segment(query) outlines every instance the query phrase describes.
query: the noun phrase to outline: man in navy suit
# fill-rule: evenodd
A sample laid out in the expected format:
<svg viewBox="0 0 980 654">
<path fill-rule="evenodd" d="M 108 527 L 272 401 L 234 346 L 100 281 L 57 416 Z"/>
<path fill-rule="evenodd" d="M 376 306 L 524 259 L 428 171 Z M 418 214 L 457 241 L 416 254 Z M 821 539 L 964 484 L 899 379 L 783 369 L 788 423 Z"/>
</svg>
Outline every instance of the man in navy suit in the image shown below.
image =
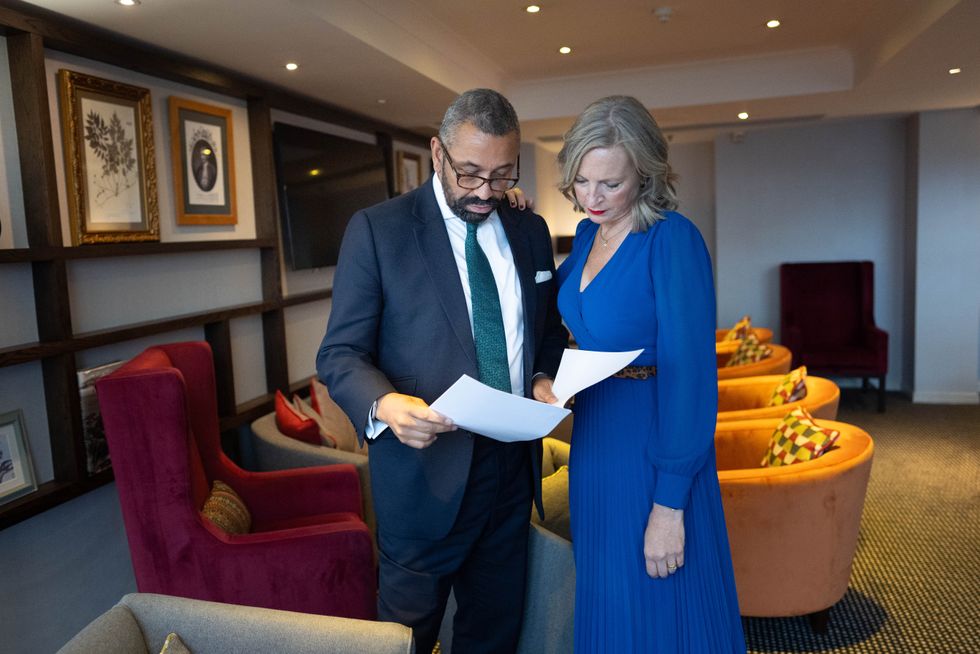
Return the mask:
<svg viewBox="0 0 980 654">
<path fill-rule="evenodd" d="M 432 651 L 450 590 L 454 589 L 458 607 L 454 622 L 453 649 L 458 652 L 513 652 L 517 644 L 523 610 L 528 528 L 532 497 L 540 510 L 541 441 L 506 443 L 460 429 L 428 406 L 464 373 L 507 392 L 552 402 L 551 384 L 568 338 L 557 310 L 551 237 L 542 217 L 513 209 L 503 199 L 519 175 L 520 130 L 512 105 L 495 90 L 475 89 L 460 95 L 449 108 L 430 146 L 435 175 L 419 189 L 354 214 L 346 231 L 334 280 L 331 314 L 317 360 L 318 375 L 358 429 L 359 438 L 369 438 L 372 487 L 377 518 L 380 574 L 379 618 L 412 627 L 419 653 Z"/>
</svg>

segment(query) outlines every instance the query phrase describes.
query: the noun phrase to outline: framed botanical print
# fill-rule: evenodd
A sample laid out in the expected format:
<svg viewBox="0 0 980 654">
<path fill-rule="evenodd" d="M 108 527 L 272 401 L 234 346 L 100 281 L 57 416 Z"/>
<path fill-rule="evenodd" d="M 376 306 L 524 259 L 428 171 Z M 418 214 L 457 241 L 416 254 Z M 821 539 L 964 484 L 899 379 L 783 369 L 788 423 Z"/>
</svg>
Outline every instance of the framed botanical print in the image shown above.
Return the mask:
<svg viewBox="0 0 980 654">
<path fill-rule="evenodd" d="M 73 244 L 159 240 L 159 223 L 150 90 L 63 69 L 58 73 L 70 218 Z"/>
<path fill-rule="evenodd" d="M 23 413 L 18 410 L 0 415 L 0 505 L 22 495 L 32 492 L 37 488 L 24 425 Z"/>
<path fill-rule="evenodd" d="M 232 114 L 230 110 L 172 96 L 169 100 L 171 142 L 178 225 L 193 225 L 233 224 L 237 223 L 233 147 Z"/>
<path fill-rule="evenodd" d="M 421 158 L 418 154 L 402 151 L 396 151 L 396 189 L 397 193 L 402 194 L 418 187 L 422 181 L 422 173 Z"/>
</svg>

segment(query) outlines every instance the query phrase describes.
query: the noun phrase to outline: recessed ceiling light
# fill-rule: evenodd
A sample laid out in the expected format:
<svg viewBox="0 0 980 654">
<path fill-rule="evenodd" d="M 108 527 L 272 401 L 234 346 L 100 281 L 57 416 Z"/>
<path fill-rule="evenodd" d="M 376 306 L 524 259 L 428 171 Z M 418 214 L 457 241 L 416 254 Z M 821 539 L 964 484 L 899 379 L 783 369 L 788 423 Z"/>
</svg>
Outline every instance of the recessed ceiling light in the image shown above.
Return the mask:
<svg viewBox="0 0 980 654">
<path fill-rule="evenodd" d="M 571 52 L 571 48 L 567 46 L 563 46 L 558 49 L 559 53 L 564 54 L 570 54 Z"/>
<path fill-rule="evenodd" d="M 122 6 L 128 7 L 135 6 L 140 4 L 140 0 L 116 0 L 116 3 Z"/>
<path fill-rule="evenodd" d="M 741 120 L 746 120 L 749 118 L 749 114 L 746 112 L 741 112 L 737 114 L 737 117 Z"/>
<path fill-rule="evenodd" d="M 527 13 L 532 13 L 532 14 L 540 12 L 541 9 L 540 6 L 531 4 L 533 5 L 529 5 L 525 8 Z"/>
<path fill-rule="evenodd" d="M 772 19 L 768 21 L 767 20 L 766 26 L 771 29 L 777 28 L 781 25 L 780 21 L 776 19 Z"/>
<path fill-rule="evenodd" d="M 293 62 L 289 62 L 285 64 L 285 68 L 290 71 L 294 71 L 298 69 L 299 65 Z"/>
<path fill-rule="evenodd" d="M 382 105 L 385 104 L 386 104 L 387 100 L 384 98 L 379 98 L 377 101 L 377 103 Z"/>
<path fill-rule="evenodd" d="M 960 73 L 961 72 L 961 68 L 950 68 L 947 72 L 951 75 L 955 75 Z"/>
</svg>

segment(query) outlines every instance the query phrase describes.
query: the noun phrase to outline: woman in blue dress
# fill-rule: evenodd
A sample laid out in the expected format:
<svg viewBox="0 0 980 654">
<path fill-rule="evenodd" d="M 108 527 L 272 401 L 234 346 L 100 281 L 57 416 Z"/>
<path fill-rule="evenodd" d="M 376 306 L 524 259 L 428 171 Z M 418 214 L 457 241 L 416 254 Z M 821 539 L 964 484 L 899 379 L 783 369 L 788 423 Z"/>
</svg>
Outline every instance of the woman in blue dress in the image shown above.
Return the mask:
<svg viewBox="0 0 980 654">
<path fill-rule="evenodd" d="M 745 650 L 717 475 L 713 442 L 717 408 L 716 360 L 714 347 L 715 307 L 711 262 L 700 233 L 676 208 L 666 140 L 646 109 L 633 97 L 613 96 L 590 104 L 567 134 L 559 158 L 562 193 L 588 218 L 579 223 L 571 254 L 558 270 L 560 312 L 582 349 L 606 351 L 644 350 L 629 368 L 577 395 L 569 466 L 572 533 L 576 567 L 575 652 L 728 654 Z"/>
</svg>

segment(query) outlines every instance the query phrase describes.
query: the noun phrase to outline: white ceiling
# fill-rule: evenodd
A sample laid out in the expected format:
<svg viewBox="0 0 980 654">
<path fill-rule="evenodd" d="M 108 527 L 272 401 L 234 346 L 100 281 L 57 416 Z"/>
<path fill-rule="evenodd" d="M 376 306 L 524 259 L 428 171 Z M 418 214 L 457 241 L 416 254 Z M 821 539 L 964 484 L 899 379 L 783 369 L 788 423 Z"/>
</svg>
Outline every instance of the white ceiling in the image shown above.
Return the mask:
<svg viewBox="0 0 980 654">
<path fill-rule="evenodd" d="M 522 118 L 525 138 L 553 148 L 573 118 L 590 100 L 612 93 L 632 94 L 641 99 L 676 142 L 709 138 L 721 130 L 742 130 L 776 123 L 910 112 L 980 105 L 980 0 L 587 0 L 541 0 L 538 15 L 524 12 L 526 2 L 513 0 L 169 0 L 144 0 L 135 8 L 123 8 L 111 0 L 34 0 L 32 4 L 391 123 L 427 134 L 456 93 L 477 86 L 494 86 L 509 96 Z M 672 8 L 671 20 L 662 23 L 653 12 L 662 5 Z M 764 22 L 777 17 L 783 26 L 771 31 Z M 287 73 L 282 64 L 298 61 L 300 70 Z M 556 53 L 561 44 L 574 48 L 569 56 Z M 751 114 L 747 122 L 735 118 L 741 110 Z M 959 76 L 946 73 L 952 67 L 963 69 Z"/>
</svg>

